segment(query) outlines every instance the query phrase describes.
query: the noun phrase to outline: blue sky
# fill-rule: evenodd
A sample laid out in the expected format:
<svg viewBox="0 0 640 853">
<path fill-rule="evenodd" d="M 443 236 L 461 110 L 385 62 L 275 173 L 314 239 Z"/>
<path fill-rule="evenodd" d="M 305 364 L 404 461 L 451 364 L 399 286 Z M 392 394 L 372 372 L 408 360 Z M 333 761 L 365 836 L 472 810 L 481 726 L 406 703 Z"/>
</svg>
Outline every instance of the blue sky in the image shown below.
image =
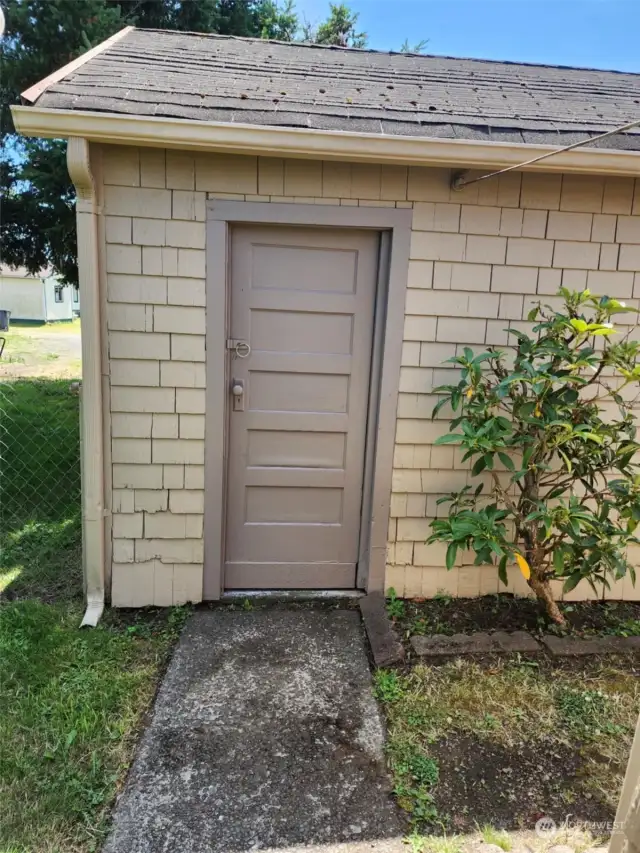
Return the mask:
<svg viewBox="0 0 640 853">
<path fill-rule="evenodd" d="M 435 54 L 582 66 L 640 72 L 640 0 L 348 0 L 349 6 L 360 14 L 359 23 L 369 36 L 370 47 L 378 49 L 398 49 L 406 37 L 412 43 L 429 38 L 426 52 Z M 327 15 L 328 0 L 297 0 L 298 13 L 312 22 L 317 22 Z"/>
</svg>

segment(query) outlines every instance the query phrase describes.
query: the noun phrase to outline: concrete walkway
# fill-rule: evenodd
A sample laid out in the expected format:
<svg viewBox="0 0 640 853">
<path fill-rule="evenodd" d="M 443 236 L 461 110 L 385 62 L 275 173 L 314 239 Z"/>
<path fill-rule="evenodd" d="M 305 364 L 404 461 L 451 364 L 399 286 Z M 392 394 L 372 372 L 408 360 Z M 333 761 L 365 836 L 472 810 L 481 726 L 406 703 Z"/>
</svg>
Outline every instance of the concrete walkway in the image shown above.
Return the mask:
<svg viewBox="0 0 640 853">
<path fill-rule="evenodd" d="M 371 690 L 371 681 L 359 615 L 352 611 L 289 610 L 275 609 L 239 612 L 222 609 L 196 613 L 186 626 L 158 696 L 150 726 L 143 735 L 138 754 L 114 814 L 114 827 L 103 853 L 230 853 L 254 850 L 288 850 L 308 845 L 308 853 L 407 852 L 401 841 L 405 826 L 390 796 L 390 784 L 384 768 L 382 723 Z"/>
</svg>

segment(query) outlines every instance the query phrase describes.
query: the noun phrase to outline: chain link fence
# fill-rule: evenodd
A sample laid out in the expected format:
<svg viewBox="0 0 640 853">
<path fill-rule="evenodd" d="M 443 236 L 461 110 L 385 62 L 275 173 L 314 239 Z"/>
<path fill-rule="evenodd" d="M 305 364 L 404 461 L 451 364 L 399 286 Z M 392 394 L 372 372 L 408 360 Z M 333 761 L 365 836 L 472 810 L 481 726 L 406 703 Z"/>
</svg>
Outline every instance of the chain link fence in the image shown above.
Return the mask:
<svg viewBox="0 0 640 853">
<path fill-rule="evenodd" d="M 79 420 L 79 396 L 77 384 L 64 380 L 40 379 L 23 379 L 11 382 L 0 382 L 0 520 L 4 526 L 23 521 L 55 521 L 66 517 L 79 505 L 80 491 Z"/>
<path fill-rule="evenodd" d="M 80 406 L 79 383 L 73 380 L 44 377 L 15 379 L 8 376 L 7 349 L 0 363 L 0 595 L 7 597 L 34 597 L 50 599 L 81 596 L 81 513 L 79 416 Z"/>
</svg>

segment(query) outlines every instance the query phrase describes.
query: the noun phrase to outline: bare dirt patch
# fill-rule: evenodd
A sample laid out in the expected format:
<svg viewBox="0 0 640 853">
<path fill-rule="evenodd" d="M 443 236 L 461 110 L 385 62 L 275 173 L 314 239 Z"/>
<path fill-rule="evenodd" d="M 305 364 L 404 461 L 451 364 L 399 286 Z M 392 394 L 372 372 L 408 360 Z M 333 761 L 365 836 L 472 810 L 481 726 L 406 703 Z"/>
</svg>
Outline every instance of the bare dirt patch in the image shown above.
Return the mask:
<svg viewBox="0 0 640 853">
<path fill-rule="evenodd" d="M 552 661 L 544 657 L 513 656 L 507 659 L 489 656 L 479 661 L 461 657 L 438 665 L 419 664 L 396 670 L 376 671 L 376 691 L 385 708 L 388 730 L 387 752 L 399 804 L 408 811 L 414 828 L 422 832 L 466 833 L 478 825 L 488 824 L 510 830 L 531 830 L 542 815 L 551 816 L 560 825 L 569 814 L 582 821 L 603 824 L 614 817 L 640 705 L 637 662 L 627 658 Z"/>
<path fill-rule="evenodd" d="M 12 324 L 8 332 L 0 333 L 6 340 L 0 364 L 0 381 L 24 378 L 81 378 L 81 351 L 80 320 L 67 323 L 32 325 L 22 325 Z"/>
<path fill-rule="evenodd" d="M 446 817 L 448 823 L 455 832 L 473 832 L 477 826 L 488 823 L 495 827 L 512 830 L 532 829 L 542 816 L 552 817 L 559 826 L 570 812 L 576 822 L 598 823 L 613 820 L 616 811 L 584 789 L 585 764 L 579 749 L 571 745 L 551 742 L 526 745 L 507 746 L 470 735 L 455 732 L 432 745 L 431 753 L 441 769 L 434 800 L 439 813 Z"/>
<path fill-rule="evenodd" d="M 386 604 L 390 615 L 395 621 L 398 632 L 406 640 L 412 633 L 421 635 L 468 633 L 483 631 L 527 631 L 535 635 L 551 632 L 557 633 L 559 628 L 549 622 L 539 602 L 533 599 L 515 597 L 508 594 L 500 594 L 471 599 L 445 597 L 427 600 L 402 601 L 394 598 Z M 604 601 L 589 601 L 585 602 L 562 602 L 560 607 L 567 620 L 568 626 L 567 633 L 579 636 L 609 635 L 628 636 L 640 635 L 640 602 Z"/>
</svg>

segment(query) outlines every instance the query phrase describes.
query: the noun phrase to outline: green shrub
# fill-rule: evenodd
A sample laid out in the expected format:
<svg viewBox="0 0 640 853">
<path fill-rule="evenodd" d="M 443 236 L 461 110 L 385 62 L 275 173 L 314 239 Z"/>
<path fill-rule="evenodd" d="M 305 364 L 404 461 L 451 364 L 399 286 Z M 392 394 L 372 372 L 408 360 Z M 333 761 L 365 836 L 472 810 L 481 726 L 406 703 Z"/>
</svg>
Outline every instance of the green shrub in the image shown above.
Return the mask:
<svg viewBox="0 0 640 853">
<path fill-rule="evenodd" d="M 629 572 L 635 583 L 635 573 L 626 556 L 627 545 L 638 542 L 635 532 L 640 518 L 640 476 L 634 457 L 639 447 L 632 409 L 640 378 L 640 343 L 613 327 L 613 315 L 637 310 L 609 297 L 595 297 L 587 290 L 577 293 L 562 288 L 563 310 L 537 305 L 527 319 L 535 324 L 530 335 L 515 329 L 507 330 L 516 339 L 514 356 L 492 348 L 475 355 L 471 348 L 448 360 L 461 368 L 460 382 L 435 389 L 442 397 L 434 410 L 434 416 L 447 404 L 454 413 L 449 432 L 435 443 L 460 443 L 464 460 L 472 461 L 472 475 L 483 478 L 476 488 L 469 486 L 440 500 L 450 503 L 448 517 L 434 520 L 428 542 L 447 542 L 446 566 L 452 568 L 461 549 L 474 550 L 476 564 L 495 564 L 506 586 L 508 563 L 517 563 L 537 597 L 544 603 L 551 618 L 561 625 L 565 620 L 554 599 L 551 580 L 561 579 L 567 592 L 581 581 L 608 586 Z"/>
</svg>

